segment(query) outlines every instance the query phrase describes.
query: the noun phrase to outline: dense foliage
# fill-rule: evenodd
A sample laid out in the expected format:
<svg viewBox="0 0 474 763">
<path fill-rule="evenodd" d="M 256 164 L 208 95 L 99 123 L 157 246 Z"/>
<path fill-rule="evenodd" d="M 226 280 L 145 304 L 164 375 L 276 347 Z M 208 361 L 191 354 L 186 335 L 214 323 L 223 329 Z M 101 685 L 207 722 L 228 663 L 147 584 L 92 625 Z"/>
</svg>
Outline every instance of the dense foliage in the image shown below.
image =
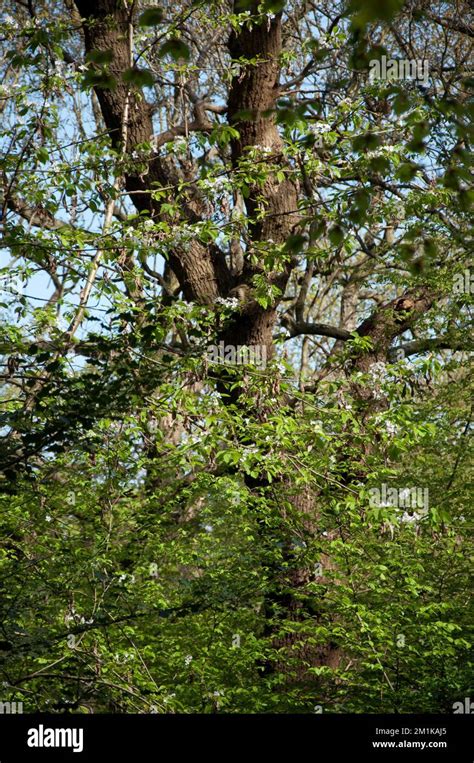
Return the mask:
<svg viewBox="0 0 474 763">
<path fill-rule="evenodd" d="M 1 278 L 0 351 L 2 355 L 0 517 L 0 701 L 23 701 L 25 712 L 452 712 L 453 703 L 469 696 L 472 487 L 469 483 L 472 373 L 469 363 L 474 278 L 470 221 L 472 198 L 472 26 L 465 0 L 407 1 L 162 0 L 157 6 L 136 0 L 5 0 L 0 15 Z M 406 76 L 402 63 L 417 62 L 419 76 Z"/>
</svg>

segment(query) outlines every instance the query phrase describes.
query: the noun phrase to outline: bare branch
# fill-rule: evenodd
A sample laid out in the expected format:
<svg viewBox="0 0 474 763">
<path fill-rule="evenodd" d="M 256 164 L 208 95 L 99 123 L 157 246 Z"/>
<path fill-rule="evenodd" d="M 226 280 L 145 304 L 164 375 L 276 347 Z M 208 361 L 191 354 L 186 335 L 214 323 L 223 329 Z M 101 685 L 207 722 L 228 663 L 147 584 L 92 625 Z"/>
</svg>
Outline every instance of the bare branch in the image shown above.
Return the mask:
<svg viewBox="0 0 474 763">
<path fill-rule="evenodd" d="M 301 335 L 313 335 L 324 336 L 345 341 L 351 338 L 352 335 L 350 331 L 323 323 L 310 323 L 302 321 L 296 321 L 286 315 L 282 320 L 283 325 L 285 325 L 289 331 L 289 335 L 288 339 Z"/>
<path fill-rule="evenodd" d="M 391 348 L 388 356 L 390 360 L 395 359 L 402 352 L 404 357 L 409 357 L 418 354 L 437 350 L 466 351 L 472 351 L 474 348 L 474 341 L 467 339 L 458 339 L 447 337 L 437 337 L 435 338 L 429 338 L 414 340 Z"/>
</svg>

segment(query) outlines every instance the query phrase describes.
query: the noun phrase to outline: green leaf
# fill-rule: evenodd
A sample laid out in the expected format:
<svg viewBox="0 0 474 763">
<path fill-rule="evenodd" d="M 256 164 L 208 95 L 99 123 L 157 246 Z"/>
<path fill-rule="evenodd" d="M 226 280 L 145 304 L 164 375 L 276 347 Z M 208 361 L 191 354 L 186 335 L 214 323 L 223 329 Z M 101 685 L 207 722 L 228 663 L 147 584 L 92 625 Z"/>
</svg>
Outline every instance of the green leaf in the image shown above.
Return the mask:
<svg viewBox="0 0 474 763">
<path fill-rule="evenodd" d="M 239 132 L 235 128 L 231 126 L 226 124 L 222 124 L 215 127 L 212 132 L 210 136 L 210 141 L 216 143 L 220 146 L 223 147 L 229 144 L 231 141 L 239 138 Z"/>
<path fill-rule="evenodd" d="M 39 161 L 39 162 L 43 164 L 47 162 L 49 158 L 49 153 L 47 149 L 43 147 L 41 147 L 37 152 L 37 157 Z"/>
<path fill-rule="evenodd" d="M 153 87 L 155 80 L 153 73 L 147 69 L 140 69 L 135 67 L 124 70 L 122 77 L 124 82 L 140 87 Z"/>
<path fill-rule="evenodd" d="M 396 177 L 403 182 L 408 182 L 412 180 L 416 175 L 419 168 L 417 164 L 413 162 L 403 162 L 398 168 L 396 172 Z"/>
<path fill-rule="evenodd" d="M 117 84 L 115 77 L 103 71 L 94 71 L 90 70 L 84 76 L 82 82 L 82 88 L 85 89 L 93 87 L 99 89 L 108 89 L 112 90 L 116 88 Z"/>
<path fill-rule="evenodd" d="M 442 184 L 447 188 L 455 190 L 459 190 L 459 172 L 453 167 L 449 167 L 446 172 L 442 179 Z"/>
<path fill-rule="evenodd" d="M 331 226 L 328 232 L 328 236 L 331 243 L 335 246 L 339 246 L 343 242 L 345 233 L 343 228 L 338 224 L 334 224 L 336 225 Z"/>
<path fill-rule="evenodd" d="M 113 51 L 109 49 L 105 50 L 95 50 L 89 51 L 86 55 L 86 61 L 100 65 L 104 65 L 109 64 L 112 60 L 114 56 Z"/>
<path fill-rule="evenodd" d="M 423 244 L 424 250 L 426 254 L 429 258 L 433 258 L 437 256 L 438 250 L 437 244 L 433 238 L 428 237 L 423 240 Z"/>
<path fill-rule="evenodd" d="M 305 236 L 300 234 L 293 234 L 288 237 L 286 241 L 284 246 L 284 250 L 293 254 L 300 252 L 307 240 Z"/>
<path fill-rule="evenodd" d="M 187 45 L 180 38 L 172 38 L 164 43 L 159 50 L 159 55 L 162 57 L 169 55 L 173 60 L 178 61 L 183 60 L 188 61 L 190 58 L 190 51 Z"/>
<path fill-rule="evenodd" d="M 373 171 L 382 175 L 387 175 L 390 171 L 390 162 L 388 158 L 383 156 L 377 156 L 370 159 L 370 167 Z"/>
<path fill-rule="evenodd" d="M 354 151 L 361 152 L 369 151 L 374 149 L 378 147 L 380 143 L 380 138 L 373 133 L 369 132 L 362 135 L 356 136 L 353 140 L 353 147 Z"/>
<path fill-rule="evenodd" d="M 266 13 L 278 14 L 278 13 L 282 12 L 286 4 L 286 0 L 266 0 L 263 4 L 263 11 Z"/>
<path fill-rule="evenodd" d="M 472 207 L 474 203 L 474 190 L 470 189 L 460 189 L 458 196 L 460 207 L 463 211 L 469 211 Z"/>
<path fill-rule="evenodd" d="M 395 114 L 399 115 L 407 111 L 410 107 L 410 100 L 408 96 L 405 92 L 401 91 L 396 96 L 393 102 L 393 109 Z"/>
<path fill-rule="evenodd" d="M 163 10 L 158 7 L 150 7 L 143 11 L 139 18 L 138 23 L 138 27 L 149 27 L 158 25 L 162 22 L 163 18 Z"/>
<path fill-rule="evenodd" d="M 348 8 L 349 13 L 353 15 L 352 24 L 354 28 L 358 29 L 362 28 L 368 24 L 379 20 L 390 21 L 403 7 L 405 0 L 350 0 Z"/>
</svg>

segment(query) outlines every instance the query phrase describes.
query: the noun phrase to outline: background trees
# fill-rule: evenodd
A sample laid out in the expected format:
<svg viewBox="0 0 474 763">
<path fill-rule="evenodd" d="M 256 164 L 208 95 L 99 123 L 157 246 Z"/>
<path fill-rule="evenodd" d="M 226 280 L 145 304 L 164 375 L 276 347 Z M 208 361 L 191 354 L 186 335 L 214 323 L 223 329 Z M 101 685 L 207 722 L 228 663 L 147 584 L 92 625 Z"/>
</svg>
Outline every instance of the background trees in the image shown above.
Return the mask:
<svg viewBox="0 0 474 763">
<path fill-rule="evenodd" d="M 90 711 L 447 711 L 468 692 L 468 436 L 470 425 L 471 200 L 471 28 L 466 4 L 389 3 L 177 2 L 152 6 L 121 0 L 70 3 L 10 2 L 2 13 L 2 278 L 4 290 L 0 337 L 3 359 L 2 530 L 2 664 L 4 691 L 30 708 Z M 425 62 L 428 78 L 370 79 L 371 60 Z M 269 361 L 265 366 L 213 364 L 209 347 L 259 347 Z M 373 504 L 371 489 L 387 485 L 400 491 L 399 505 Z M 429 490 L 428 506 L 403 505 L 405 493 L 416 487 Z"/>
</svg>

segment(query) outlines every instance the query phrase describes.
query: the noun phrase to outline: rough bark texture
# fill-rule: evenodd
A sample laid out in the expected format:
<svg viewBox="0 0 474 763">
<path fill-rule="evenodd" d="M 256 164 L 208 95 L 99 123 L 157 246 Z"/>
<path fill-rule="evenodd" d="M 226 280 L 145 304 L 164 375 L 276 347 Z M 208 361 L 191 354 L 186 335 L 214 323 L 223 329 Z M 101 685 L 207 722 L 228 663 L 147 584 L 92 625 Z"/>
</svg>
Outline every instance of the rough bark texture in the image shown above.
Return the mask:
<svg viewBox="0 0 474 763">
<path fill-rule="evenodd" d="M 232 32 L 229 41 L 229 51 L 233 59 L 241 62 L 239 71 L 232 79 L 228 99 L 228 120 L 238 129 L 239 137 L 231 142 L 233 168 L 238 168 L 240 161 L 250 148 L 266 149 L 269 163 L 288 169 L 283 153 L 283 142 L 275 122 L 275 108 L 278 95 L 279 57 L 281 50 L 281 14 L 277 14 L 270 22 L 266 17 L 259 23 L 253 24 L 250 29 L 245 23 L 237 33 Z M 277 244 L 284 243 L 297 225 L 298 185 L 290 176 L 280 182 L 274 173 L 270 173 L 263 185 L 250 187 L 245 204 L 249 220 L 249 234 L 252 242 L 273 240 Z M 265 310 L 249 297 L 243 304 L 238 322 L 227 331 L 224 339 L 230 343 L 239 344 L 264 344 L 267 349 L 267 357 L 271 357 L 273 350 L 272 335 L 276 317 L 276 304 Z M 268 281 L 278 287 L 283 295 L 293 262 L 289 261 L 281 271 L 268 275 Z M 247 291 L 253 275 L 259 271 L 258 265 L 252 265 L 247 258 L 239 281 Z M 262 220 L 254 220 L 262 202 L 265 206 L 265 215 Z M 258 3 L 254 3 L 252 11 L 256 11 Z M 258 61 L 252 63 L 244 63 L 250 59 Z"/>
</svg>

